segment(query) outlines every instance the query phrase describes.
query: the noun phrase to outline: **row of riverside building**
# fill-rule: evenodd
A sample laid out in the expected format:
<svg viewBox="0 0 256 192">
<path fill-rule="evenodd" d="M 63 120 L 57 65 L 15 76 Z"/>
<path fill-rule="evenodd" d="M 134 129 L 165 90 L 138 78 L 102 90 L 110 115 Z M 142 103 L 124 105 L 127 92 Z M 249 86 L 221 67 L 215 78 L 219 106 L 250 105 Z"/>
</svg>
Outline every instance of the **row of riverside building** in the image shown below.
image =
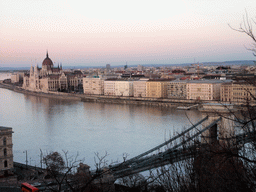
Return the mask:
<svg viewBox="0 0 256 192">
<path fill-rule="evenodd" d="M 229 87 L 233 85 L 232 80 L 192 80 L 188 81 L 182 80 L 172 80 L 174 81 L 166 80 L 151 80 L 147 79 L 133 80 L 120 80 L 116 79 L 110 80 L 97 77 L 84 77 L 83 80 L 83 86 L 84 94 L 89 95 L 96 95 L 115 96 L 138 97 L 160 98 L 179 99 L 205 100 L 220 100 L 229 102 L 233 100 L 228 97 L 224 97 L 223 92 L 226 96 L 226 92 L 222 91 L 228 86 Z"/>
<path fill-rule="evenodd" d="M 246 81 L 220 80 L 172 80 L 174 81 L 166 80 L 151 80 L 147 79 L 133 80 L 122 80 L 116 79 L 110 80 L 97 77 L 83 77 L 83 86 L 84 94 L 89 95 L 121 96 L 132 97 L 141 97 L 158 98 L 181 99 L 204 100 L 220 101 L 229 102 L 235 102 L 254 101 L 256 96 L 256 84 L 251 82 Z"/>
</svg>

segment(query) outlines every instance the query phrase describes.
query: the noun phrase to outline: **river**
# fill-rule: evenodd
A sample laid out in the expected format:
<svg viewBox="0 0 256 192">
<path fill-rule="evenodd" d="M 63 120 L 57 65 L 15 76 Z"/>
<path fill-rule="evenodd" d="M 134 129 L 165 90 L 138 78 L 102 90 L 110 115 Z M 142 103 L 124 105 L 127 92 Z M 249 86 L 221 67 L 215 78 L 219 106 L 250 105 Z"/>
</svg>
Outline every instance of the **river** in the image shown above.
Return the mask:
<svg viewBox="0 0 256 192">
<path fill-rule="evenodd" d="M 25 151 L 27 151 L 28 163 L 32 165 L 40 166 L 40 149 L 46 154 L 52 151 L 68 151 L 70 155 L 74 156 L 79 153 L 78 159 L 84 159 L 85 163 L 94 168 L 94 159 L 96 151 L 103 156 L 107 151 L 108 155 L 107 159 L 109 162 L 118 160 L 122 161 L 123 153 L 127 153 L 129 158 L 133 157 L 160 144 L 166 140 L 172 135 L 191 125 L 190 120 L 194 123 L 203 118 L 201 113 L 195 110 L 188 111 L 178 110 L 171 108 L 166 108 L 147 106 L 125 105 L 83 102 L 64 100 L 27 95 L 0 88 L 0 126 L 12 127 L 14 132 L 13 135 L 13 147 L 14 161 L 22 163 L 25 163 L 26 159 Z M 7 76 L 0 74 L 0 80 Z"/>
</svg>

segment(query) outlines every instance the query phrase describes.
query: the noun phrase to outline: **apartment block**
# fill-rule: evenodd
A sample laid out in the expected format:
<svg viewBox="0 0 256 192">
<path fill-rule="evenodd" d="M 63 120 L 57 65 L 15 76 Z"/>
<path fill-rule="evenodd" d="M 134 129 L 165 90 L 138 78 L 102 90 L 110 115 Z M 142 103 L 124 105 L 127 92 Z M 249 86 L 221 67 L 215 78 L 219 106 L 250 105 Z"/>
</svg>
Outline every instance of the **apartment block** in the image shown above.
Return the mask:
<svg viewBox="0 0 256 192">
<path fill-rule="evenodd" d="M 16 74 L 12 74 L 11 77 L 11 83 L 18 83 L 22 81 L 23 81 L 24 75 L 24 73 L 14 73 Z"/>
<path fill-rule="evenodd" d="M 112 96 L 110 95 L 114 96 L 115 94 L 115 86 L 116 80 L 105 80 L 104 83 L 104 95 L 109 96 L 107 95 Z"/>
<path fill-rule="evenodd" d="M 189 81 L 187 84 L 187 99 L 200 100 L 220 100 L 220 88 L 223 81 L 217 80 L 195 80 L 193 81 Z"/>
<path fill-rule="evenodd" d="M 118 96 L 133 96 L 133 81 L 116 81 L 115 84 L 115 95 Z"/>
<path fill-rule="evenodd" d="M 148 80 L 149 79 L 145 80 L 141 80 L 143 79 L 136 81 L 133 82 L 134 93 L 134 97 L 146 97 L 146 83 Z"/>
<path fill-rule="evenodd" d="M 221 87 L 221 101 L 236 102 L 240 102 L 255 101 L 256 93 L 256 87 L 254 84 L 245 82 L 235 82 L 231 83 L 223 84 Z"/>
<path fill-rule="evenodd" d="M 150 80 L 146 82 L 146 97 L 159 98 L 166 98 L 167 96 L 167 89 L 169 82 L 170 81 L 158 81 Z"/>
<path fill-rule="evenodd" d="M 170 83 L 168 85 L 167 92 L 167 96 L 168 98 L 179 99 L 186 99 L 187 97 L 187 81 L 177 80 L 173 80 L 175 81 L 170 81 Z"/>
<path fill-rule="evenodd" d="M 104 93 L 104 80 L 98 77 L 94 77 L 90 78 L 86 77 L 87 78 L 83 78 L 83 86 L 84 94 L 103 95 Z"/>
<path fill-rule="evenodd" d="M 232 97 L 232 87 L 233 83 L 229 82 L 230 83 L 225 83 L 221 85 L 220 92 L 220 99 L 221 101 L 230 102 L 233 100 Z"/>
</svg>

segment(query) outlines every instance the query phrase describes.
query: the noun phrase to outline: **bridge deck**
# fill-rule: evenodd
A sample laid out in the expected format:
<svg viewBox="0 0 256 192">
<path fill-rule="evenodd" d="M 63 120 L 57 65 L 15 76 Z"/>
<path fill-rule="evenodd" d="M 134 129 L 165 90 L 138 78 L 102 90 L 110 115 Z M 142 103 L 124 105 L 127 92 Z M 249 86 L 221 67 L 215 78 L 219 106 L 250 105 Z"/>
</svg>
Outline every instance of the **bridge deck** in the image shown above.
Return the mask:
<svg viewBox="0 0 256 192">
<path fill-rule="evenodd" d="M 206 117 L 188 129 L 167 141 L 148 151 L 137 156 L 122 163 L 117 164 L 110 166 L 107 172 L 113 175 L 115 179 L 120 178 L 141 172 L 156 168 L 188 159 L 194 157 L 199 154 L 200 150 L 204 148 L 210 144 L 206 144 L 198 143 L 185 147 L 188 142 L 193 141 L 197 137 L 201 135 L 202 133 L 216 125 L 222 118 L 219 118 L 203 129 L 195 133 L 191 136 L 185 139 L 181 140 L 181 142 L 169 148 L 163 152 L 159 152 L 158 154 L 149 155 L 153 152 L 160 149 L 160 148 L 169 144 L 178 139 L 183 138 L 185 134 L 192 130 L 206 120 L 209 117 Z M 251 132 L 249 133 L 244 133 L 236 135 L 237 136 L 228 139 L 232 140 L 231 139 L 240 145 L 250 142 L 256 139 L 256 132 Z"/>
</svg>

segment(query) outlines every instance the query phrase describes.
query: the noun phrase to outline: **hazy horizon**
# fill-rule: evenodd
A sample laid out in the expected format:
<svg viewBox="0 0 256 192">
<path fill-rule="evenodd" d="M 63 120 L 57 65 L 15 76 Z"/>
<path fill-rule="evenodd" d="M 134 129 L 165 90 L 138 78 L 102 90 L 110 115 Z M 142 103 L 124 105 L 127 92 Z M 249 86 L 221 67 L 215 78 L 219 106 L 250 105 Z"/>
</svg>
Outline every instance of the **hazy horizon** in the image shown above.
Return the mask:
<svg viewBox="0 0 256 192">
<path fill-rule="evenodd" d="M 156 1 L 133 1 L 125 2 L 112 0 L 106 1 L 101 0 L 90 2 L 68 0 L 64 1 L 57 0 L 53 1 L 46 0 L 0 1 L 1 9 L 0 16 L 1 20 L 0 37 L 0 67 L 18 67 L 41 66 L 48 50 L 49 56 L 56 66 L 59 62 L 64 66 L 104 66 L 109 63 L 113 66 L 129 64 L 127 65 L 152 64 L 178 64 L 198 62 L 218 62 L 234 60 L 254 60 L 253 53 L 247 50 L 252 44 L 251 39 L 244 34 L 232 30 L 228 25 L 238 28 L 243 20 L 243 16 L 248 13 L 249 18 L 255 18 L 256 0 L 240 1 L 225 0 L 205 1 L 197 0 L 192 1 L 186 0 L 173 2 L 164 0 Z"/>
</svg>

